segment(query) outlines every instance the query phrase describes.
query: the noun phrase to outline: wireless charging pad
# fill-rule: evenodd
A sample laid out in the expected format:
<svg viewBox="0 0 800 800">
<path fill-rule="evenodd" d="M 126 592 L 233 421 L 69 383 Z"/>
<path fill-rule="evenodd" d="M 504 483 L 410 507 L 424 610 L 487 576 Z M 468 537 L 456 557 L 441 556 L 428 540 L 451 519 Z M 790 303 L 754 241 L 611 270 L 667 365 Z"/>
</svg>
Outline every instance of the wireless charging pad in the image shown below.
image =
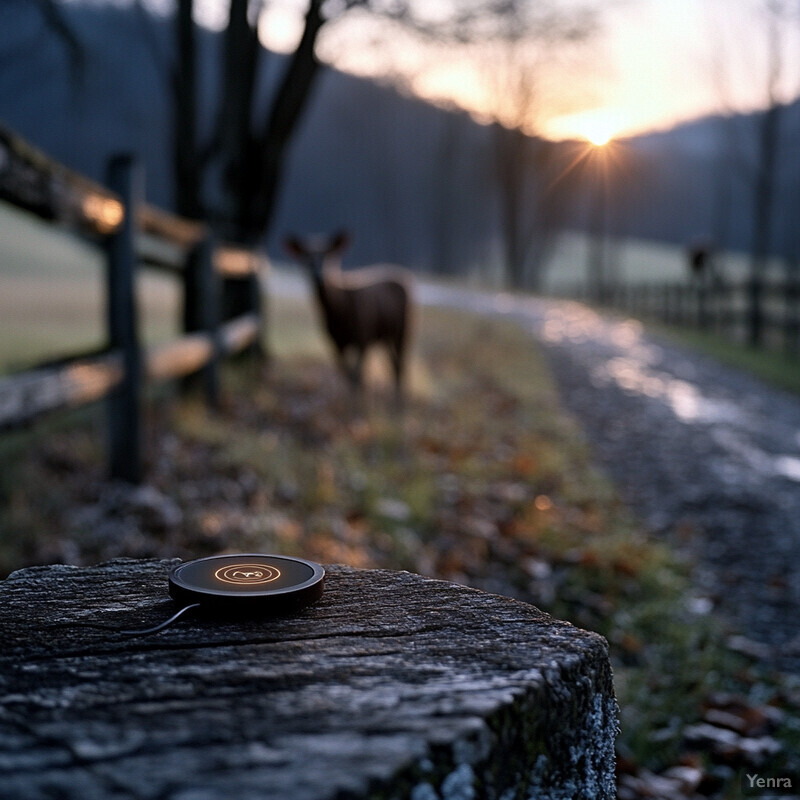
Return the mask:
<svg viewBox="0 0 800 800">
<path fill-rule="evenodd" d="M 173 569 L 169 577 L 169 594 L 178 602 L 186 605 L 200 603 L 203 610 L 212 611 L 277 615 L 295 612 L 318 600 L 322 594 L 325 572 L 319 564 L 293 557 L 259 554 L 236 554 L 202 558 L 183 563 Z"/>
</svg>

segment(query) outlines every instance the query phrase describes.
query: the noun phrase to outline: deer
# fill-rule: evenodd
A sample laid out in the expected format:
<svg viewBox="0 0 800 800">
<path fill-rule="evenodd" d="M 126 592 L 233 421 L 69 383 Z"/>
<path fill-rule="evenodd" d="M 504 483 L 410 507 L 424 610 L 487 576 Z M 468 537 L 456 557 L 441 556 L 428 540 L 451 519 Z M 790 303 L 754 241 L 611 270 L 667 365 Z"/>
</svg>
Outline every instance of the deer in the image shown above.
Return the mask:
<svg viewBox="0 0 800 800">
<path fill-rule="evenodd" d="M 341 231 L 331 235 L 307 237 L 286 236 L 284 245 L 289 254 L 306 267 L 311 278 L 319 310 L 334 349 L 339 368 L 355 392 L 360 392 L 363 387 L 363 364 L 367 350 L 374 345 L 383 345 L 388 352 L 393 372 L 396 400 L 401 403 L 406 353 L 410 331 L 413 280 L 410 271 L 396 266 L 378 265 L 349 270 L 341 270 L 341 255 L 351 242 L 348 232 Z"/>
</svg>

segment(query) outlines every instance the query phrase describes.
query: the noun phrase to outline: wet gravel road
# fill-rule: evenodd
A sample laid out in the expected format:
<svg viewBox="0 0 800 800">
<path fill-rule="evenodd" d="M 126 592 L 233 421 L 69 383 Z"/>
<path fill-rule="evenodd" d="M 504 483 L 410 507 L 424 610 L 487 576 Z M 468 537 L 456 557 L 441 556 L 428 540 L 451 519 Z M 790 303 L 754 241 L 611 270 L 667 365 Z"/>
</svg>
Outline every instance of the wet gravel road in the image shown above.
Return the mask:
<svg viewBox="0 0 800 800">
<path fill-rule="evenodd" d="M 766 662 L 800 675 L 800 398 L 772 389 L 755 379 L 693 352 L 647 336 L 638 322 L 604 318 L 579 303 L 485 293 L 421 283 L 418 293 L 421 303 L 462 308 L 514 318 L 543 345 L 565 403 L 584 429 L 599 463 L 650 530 L 687 553 L 695 565 L 695 588 L 700 606 L 726 617 L 745 639 L 763 646 L 754 648 Z M 284 278 L 270 279 L 271 291 L 305 292 L 303 285 Z"/>
<path fill-rule="evenodd" d="M 697 566 L 695 580 L 700 604 L 712 612 L 722 612 L 745 639 L 765 646 L 751 648 L 767 661 L 788 671 L 800 673 L 800 398 L 770 388 L 755 379 L 688 350 L 646 335 L 637 321 L 606 318 L 577 303 L 481 294 L 422 286 L 422 302 L 459 306 L 515 318 L 543 344 L 566 406 L 583 426 L 600 466 L 610 475 L 626 500 L 655 534 L 664 536 L 688 554 Z"/>
</svg>

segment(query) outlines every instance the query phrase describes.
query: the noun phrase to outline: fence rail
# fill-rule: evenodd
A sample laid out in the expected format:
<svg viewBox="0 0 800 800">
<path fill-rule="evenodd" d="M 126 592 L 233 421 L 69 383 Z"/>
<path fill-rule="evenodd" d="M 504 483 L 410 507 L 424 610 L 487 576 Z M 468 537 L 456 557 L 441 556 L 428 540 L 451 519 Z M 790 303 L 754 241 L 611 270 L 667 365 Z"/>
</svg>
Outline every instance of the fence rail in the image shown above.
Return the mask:
<svg viewBox="0 0 800 800">
<path fill-rule="evenodd" d="M 35 368 L 0 380 L 0 432 L 29 423 L 43 414 L 54 410 L 79 406 L 102 398 L 121 382 L 123 371 L 120 353 L 108 353 L 92 358 L 78 358 L 56 367 Z"/>
<path fill-rule="evenodd" d="M 606 287 L 599 304 L 631 314 L 715 333 L 740 343 L 753 342 L 752 282 L 748 280 L 717 279 L 706 283 L 692 282 L 666 282 L 662 283 L 618 284 Z M 800 277 L 790 270 L 783 277 L 775 276 L 760 281 L 758 287 L 759 296 L 758 319 L 760 346 L 773 350 L 783 350 L 787 355 L 800 356 Z M 563 294 L 578 299 L 598 302 L 586 286 L 577 286 Z"/>
<path fill-rule="evenodd" d="M 143 174 L 133 157 L 124 154 L 110 159 L 105 187 L 49 158 L 12 131 L 0 126 L 0 199 L 24 209 L 103 248 L 106 255 L 106 304 L 107 344 L 102 352 L 83 353 L 0 378 L 0 432 L 27 425 L 45 414 L 107 398 L 109 432 L 109 468 L 110 476 L 138 483 L 142 478 L 141 437 L 142 384 L 201 373 L 209 404 L 218 404 L 218 360 L 258 343 L 262 326 L 257 298 L 234 319 L 221 320 L 221 281 L 252 282 L 267 264 L 264 255 L 238 247 L 216 243 L 210 230 L 204 223 L 185 219 L 143 202 Z M 183 284 L 183 337 L 144 349 L 139 336 L 135 289 L 136 275 L 143 266 L 171 272 Z"/>
</svg>

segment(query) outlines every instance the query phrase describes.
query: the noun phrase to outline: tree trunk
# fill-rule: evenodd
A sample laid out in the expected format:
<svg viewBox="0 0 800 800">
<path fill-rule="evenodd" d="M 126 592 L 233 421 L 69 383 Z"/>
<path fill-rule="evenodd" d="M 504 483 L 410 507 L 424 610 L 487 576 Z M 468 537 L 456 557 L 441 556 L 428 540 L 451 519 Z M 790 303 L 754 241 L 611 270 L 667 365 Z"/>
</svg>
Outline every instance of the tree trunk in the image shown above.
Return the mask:
<svg viewBox="0 0 800 800">
<path fill-rule="evenodd" d="M 768 19 L 767 36 L 769 49 L 767 84 L 768 106 L 759 119 L 756 176 L 753 201 L 753 242 L 749 288 L 749 343 L 755 347 L 760 347 L 763 337 L 763 275 L 771 243 L 771 232 L 777 159 L 777 150 L 779 143 L 779 126 L 782 107 L 777 98 L 777 89 L 782 69 L 782 51 L 780 45 L 780 22 L 781 4 L 767 4 Z"/>
<path fill-rule="evenodd" d="M 495 128 L 500 200 L 500 223 L 504 256 L 505 281 L 508 288 L 522 288 L 524 281 L 525 252 L 522 245 L 523 237 L 521 218 L 524 207 L 524 183 L 526 178 L 525 135 L 517 129 L 508 129 L 496 124 Z"/>
<path fill-rule="evenodd" d="M 175 97 L 173 132 L 173 146 L 175 177 L 175 206 L 178 213 L 189 218 L 198 219 L 203 217 L 203 204 L 201 194 L 201 169 L 198 159 L 197 134 L 197 80 L 195 31 L 192 16 L 193 0 L 178 0 L 176 35 L 179 58 L 173 78 Z"/>
<path fill-rule="evenodd" d="M 320 29 L 325 21 L 321 13 L 322 0 L 311 0 L 305 19 L 305 25 L 301 41 L 292 57 L 269 112 L 267 121 L 257 139 L 255 153 L 258 162 L 250 165 L 254 181 L 246 207 L 242 207 L 241 228 L 245 241 L 251 242 L 260 238 L 267 232 L 273 216 L 289 143 L 310 97 L 313 86 L 321 65 L 315 54 L 315 44 Z"/>
<path fill-rule="evenodd" d="M 254 92 L 262 48 L 258 39 L 257 26 L 248 21 L 248 0 L 231 0 L 229 21 L 225 34 L 225 51 L 217 127 L 219 148 L 222 156 L 223 182 L 227 201 L 222 213 L 221 223 L 227 238 L 239 241 L 243 239 L 242 220 L 246 218 L 253 194 L 258 190 L 252 179 L 255 157 L 253 137 Z"/>
<path fill-rule="evenodd" d="M 763 113 L 760 121 L 758 162 L 754 196 L 754 212 L 753 248 L 751 258 L 751 271 L 749 285 L 749 343 L 755 347 L 761 346 L 763 338 L 763 310 L 762 305 L 763 275 L 771 243 L 771 228 L 774 198 L 775 171 L 781 106 L 774 104 Z"/>
</svg>

